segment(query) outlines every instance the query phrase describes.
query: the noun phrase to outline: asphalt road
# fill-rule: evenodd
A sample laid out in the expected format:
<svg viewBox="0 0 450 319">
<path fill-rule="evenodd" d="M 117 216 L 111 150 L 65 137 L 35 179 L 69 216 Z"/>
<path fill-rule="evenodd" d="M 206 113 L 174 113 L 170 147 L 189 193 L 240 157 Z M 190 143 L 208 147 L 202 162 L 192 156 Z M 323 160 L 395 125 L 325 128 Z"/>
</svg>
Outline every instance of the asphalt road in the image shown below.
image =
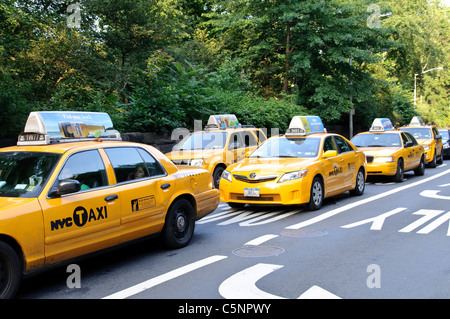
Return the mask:
<svg viewBox="0 0 450 319">
<path fill-rule="evenodd" d="M 166 250 L 158 239 L 147 240 L 78 262 L 72 269 L 63 266 L 25 280 L 16 298 L 35 299 L 99 299 L 103 298 L 172 299 L 186 300 L 193 299 L 258 299 L 335 298 L 352 299 L 407 298 L 450 299 L 450 160 L 435 168 L 427 168 L 424 176 L 418 177 L 408 171 L 402 184 L 369 178 L 364 196 L 354 197 L 347 193 L 328 199 L 320 210 L 312 212 L 300 207 L 273 207 L 251 206 L 237 211 L 222 202 L 214 213 L 197 222 L 194 237 L 189 246 L 178 250 Z M 208 308 L 190 309 L 202 312 Z M 220 311 L 233 311 L 231 306 Z M 189 311 L 187 304 L 181 311 Z"/>
</svg>

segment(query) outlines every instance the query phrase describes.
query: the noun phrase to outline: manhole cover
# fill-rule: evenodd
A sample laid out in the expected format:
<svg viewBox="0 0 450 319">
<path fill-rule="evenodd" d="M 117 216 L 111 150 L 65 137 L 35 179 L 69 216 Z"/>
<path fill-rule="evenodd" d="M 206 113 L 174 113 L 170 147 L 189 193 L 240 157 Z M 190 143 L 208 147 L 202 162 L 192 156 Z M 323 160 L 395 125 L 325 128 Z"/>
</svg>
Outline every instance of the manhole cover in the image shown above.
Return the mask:
<svg viewBox="0 0 450 319">
<path fill-rule="evenodd" d="M 316 237 L 326 235 L 327 233 L 326 231 L 314 230 L 293 229 L 292 229 L 288 229 L 281 232 L 282 237 L 283 236 L 292 237 Z"/>
<path fill-rule="evenodd" d="M 246 257 L 266 257 L 271 256 L 278 255 L 284 252 L 284 249 L 280 247 L 270 246 L 246 246 L 233 250 L 233 254 L 237 256 Z"/>
</svg>

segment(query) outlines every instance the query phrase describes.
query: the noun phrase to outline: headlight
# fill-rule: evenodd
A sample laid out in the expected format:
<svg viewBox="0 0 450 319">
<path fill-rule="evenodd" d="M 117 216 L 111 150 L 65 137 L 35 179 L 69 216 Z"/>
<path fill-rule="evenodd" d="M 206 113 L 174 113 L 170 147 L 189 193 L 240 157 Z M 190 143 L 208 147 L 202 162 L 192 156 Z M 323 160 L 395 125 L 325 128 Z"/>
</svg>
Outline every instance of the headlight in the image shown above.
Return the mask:
<svg viewBox="0 0 450 319">
<path fill-rule="evenodd" d="M 388 156 L 386 157 L 375 157 L 373 162 L 384 163 L 395 162 L 396 160 L 394 156 Z"/>
<path fill-rule="evenodd" d="M 424 151 L 428 151 L 430 148 L 428 144 L 423 144 Z"/>
<path fill-rule="evenodd" d="M 231 178 L 231 173 L 229 171 L 225 170 L 224 172 L 223 170 L 222 177 L 222 178 L 231 182 L 232 181 Z"/>
<path fill-rule="evenodd" d="M 190 166 L 194 166 L 199 167 L 203 166 L 204 160 L 202 159 L 191 159 L 189 163 Z"/>
<path fill-rule="evenodd" d="M 444 149 L 448 149 L 450 147 L 449 143 L 444 143 L 443 146 Z"/>
<path fill-rule="evenodd" d="M 309 170 L 299 170 L 301 171 L 289 172 L 291 173 L 286 173 L 279 179 L 278 183 L 280 183 L 291 180 L 302 178 L 306 176 L 308 171 Z"/>
</svg>

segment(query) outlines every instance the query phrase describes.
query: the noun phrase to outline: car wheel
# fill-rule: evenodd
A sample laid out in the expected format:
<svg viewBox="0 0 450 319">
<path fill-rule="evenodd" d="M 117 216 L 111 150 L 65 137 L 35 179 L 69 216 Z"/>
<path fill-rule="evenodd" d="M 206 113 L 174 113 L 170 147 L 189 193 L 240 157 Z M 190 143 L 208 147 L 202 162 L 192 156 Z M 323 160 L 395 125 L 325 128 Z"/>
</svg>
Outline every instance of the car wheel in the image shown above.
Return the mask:
<svg viewBox="0 0 450 319">
<path fill-rule="evenodd" d="M 402 182 L 404 178 L 404 171 L 403 160 L 401 159 L 399 159 L 397 163 L 397 169 L 396 173 L 394 177 L 394 181 L 397 182 Z"/>
<path fill-rule="evenodd" d="M 363 194 L 365 189 L 365 177 L 363 168 L 360 168 L 357 175 L 356 179 L 355 188 L 349 192 L 353 195 L 359 196 Z"/>
<path fill-rule="evenodd" d="M 220 166 L 219 166 L 214 169 L 213 174 L 214 187 L 218 189 L 221 177 L 224 170 L 224 168 Z"/>
<path fill-rule="evenodd" d="M 311 187 L 310 194 L 310 200 L 308 205 L 308 209 L 311 210 L 317 210 L 322 206 L 324 197 L 324 190 L 322 181 L 319 177 L 315 176 L 313 180 Z"/>
<path fill-rule="evenodd" d="M 422 155 L 419 166 L 414 170 L 414 172 L 416 176 L 423 176 L 425 172 L 425 161 L 423 156 Z"/>
<path fill-rule="evenodd" d="M 193 236 L 195 225 L 195 214 L 191 203 L 185 199 L 177 199 L 171 206 L 166 216 L 165 224 L 163 230 L 163 237 L 166 244 L 169 248 L 181 248 L 187 245 Z"/>
<path fill-rule="evenodd" d="M 21 279 L 21 268 L 19 259 L 17 255 L 13 249 L 8 245 L 6 243 L 0 242 L 0 299 L 8 299 L 14 297 L 19 287 Z"/>
<path fill-rule="evenodd" d="M 436 157 L 436 151 L 434 151 L 434 153 L 433 160 L 428 164 L 430 168 L 435 168 L 437 164 Z"/>
<path fill-rule="evenodd" d="M 437 164 L 442 165 L 443 163 L 443 153 L 441 150 L 441 155 L 439 156 L 439 160 L 437 160 Z"/>
</svg>

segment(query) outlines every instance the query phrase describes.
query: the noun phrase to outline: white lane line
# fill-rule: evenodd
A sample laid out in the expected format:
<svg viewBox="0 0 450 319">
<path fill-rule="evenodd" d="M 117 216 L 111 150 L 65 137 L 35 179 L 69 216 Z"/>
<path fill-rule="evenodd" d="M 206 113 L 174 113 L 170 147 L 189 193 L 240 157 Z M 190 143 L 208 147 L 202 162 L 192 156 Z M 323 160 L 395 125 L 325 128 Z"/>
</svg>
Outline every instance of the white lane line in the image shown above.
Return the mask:
<svg viewBox="0 0 450 319">
<path fill-rule="evenodd" d="M 395 188 L 389 191 L 369 197 L 353 203 L 348 204 L 344 206 L 330 211 L 300 223 L 285 227 L 288 229 L 299 229 L 313 224 L 319 222 L 343 212 L 364 204 L 377 200 L 382 198 L 399 192 L 416 186 L 430 181 L 438 178 L 449 173 L 450 173 L 450 170 L 447 170 L 440 173 L 407 185 Z"/>
<path fill-rule="evenodd" d="M 282 297 L 268 293 L 257 288 L 256 283 L 258 280 L 273 272 L 274 271 L 283 267 L 282 265 L 264 264 L 260 263 L 237 273 L 225 280 L 219 287 L 219 292 L 221 296 L 227 299 L 284 299 Z"/>
<path fill-rule="evenodd" d="M 278 235 L 270 234 L 266 235 L 264 235 L 250 241 L 244 244 L 245 245 L 252 246 L 256 246 L 261 244 L 271 239 L 278 237 Z"/>
<path fill-rule="evenodd" d="M 133 286 L 102 298 L 103 299 L 123 299 L 139 293 L 155 286 L 162 283 L 183 275 L 200 268 L 221 260 L 222 260 L 228 257 L 226 256 L 215 255 L 195 262 L 166 273 Z"/>
</svg>

